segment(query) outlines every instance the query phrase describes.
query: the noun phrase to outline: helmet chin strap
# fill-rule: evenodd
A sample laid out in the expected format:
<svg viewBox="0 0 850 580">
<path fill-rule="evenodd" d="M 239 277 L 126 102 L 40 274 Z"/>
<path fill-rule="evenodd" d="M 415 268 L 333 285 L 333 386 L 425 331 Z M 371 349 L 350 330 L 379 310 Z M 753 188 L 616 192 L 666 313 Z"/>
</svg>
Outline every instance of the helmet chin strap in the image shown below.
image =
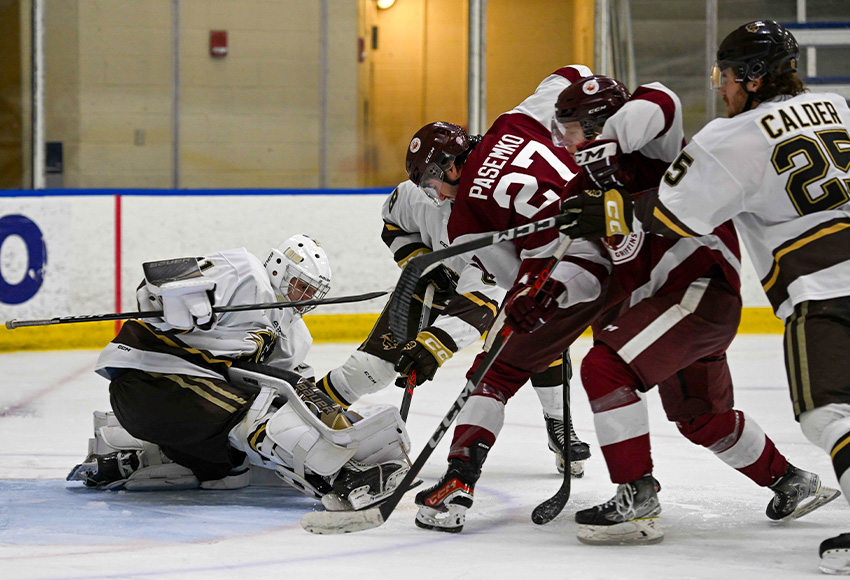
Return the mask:
<svg viewBox="0 0 850 580">
<path fill-rule="evenodd" d="M 460 181 L 460 177 L 458 177 L 458 178 L 454 180 L 450 180 L 447 178 L 444 179 L 444 182 L 452 186 L 456 186 L 459 185 Z"/>
<path fill-rule="evenodd" d="M 747 99 L 741 112 L 746 112 L 751 110 L 754 100 L 756 93 L 748 90 L 746 86 L 747 82 L 748 81 L 744 81 L 740 83 L 744 91 L 747 95 Z"/>
</svg>

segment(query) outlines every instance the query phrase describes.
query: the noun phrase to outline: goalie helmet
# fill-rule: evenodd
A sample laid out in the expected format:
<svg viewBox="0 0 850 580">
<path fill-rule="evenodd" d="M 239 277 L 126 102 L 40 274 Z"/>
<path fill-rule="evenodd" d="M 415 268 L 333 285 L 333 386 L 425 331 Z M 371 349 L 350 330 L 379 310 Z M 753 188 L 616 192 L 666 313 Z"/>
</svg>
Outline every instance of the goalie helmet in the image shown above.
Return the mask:
<svg viewBox="0 0 850 580">
<path fill-rule="evenodd" d="M 264 264 L 270 280 L 279 301 L 284 302 L 319 299 L 323 298 L 330 289 L 331 271 L 326 253 L 316 241 L 306 235 L 298 234 L 289 238 L 279 247 L 271 250 Z M 295 307 L 298 313 L 303 314 L 315 308 L 315 306 Z"/>
<path fill-rule="evenodd" d="M 712 85 L 716 88 L 722 84 L 722 71 L 730 67 L 735 73 L 737 82 L 742 83 L 752 80 L 757 80 L 769 74 L 778 75 L 796 71 L 799 54 L 799 46 L 793 35 L 783 26 L 773 21 L 758 20 L 741 26 L 729 34 L 722 42 L 717 52 L 715 65 L 712 74 Z"/>
<path fill-rule="evenodd" d="M 439 205 L 441 203 L 439 195 L 440 185 L 445 181 L 453 185 L 457 184 L 448 180 L 445 175 L 454 163 L 461 166 L 474 146 L 466 131 L 460 126 L 445 122 L 436 122 L 423 126 L 411 139 L 406 156 L 405 168 L 410 180 L 423 190 L 426 195 Z"/>
<path fill-rule="evenodd" d="M 627 88 L 618 80 L 606 76 L 594 75 L 579 79 L 561 92 L 556 103 L 556 110 L 551 125 L 553 141 L 556 146 L 563 147 L 573 144 L 566 137 L 569 130 L 567 123 L 578 123 L 586 140 L 592 140 L 598 134 L 607 119 L 615 113 L 630 99 L 631 95 Z"/>
</svg>

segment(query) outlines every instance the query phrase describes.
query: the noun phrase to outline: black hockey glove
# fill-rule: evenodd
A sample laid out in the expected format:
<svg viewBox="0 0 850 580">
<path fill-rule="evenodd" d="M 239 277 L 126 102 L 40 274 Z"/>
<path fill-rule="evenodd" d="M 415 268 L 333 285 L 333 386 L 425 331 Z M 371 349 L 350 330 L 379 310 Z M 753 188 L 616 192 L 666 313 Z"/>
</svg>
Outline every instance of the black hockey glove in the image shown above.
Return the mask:
<svg viewBox="0 0 850 580">
<path fill-rule="evenodd" d="M 631 231 L 631 226 L 633 214 L 633 203 L 630 194 L 621 188 L 613 188 L 604 192 L 597 190 L 584 190 L 579 194 L 564 201 L 561 207 L 562 213 L 575 214 L 575 220 L 560 228 L 567 236 L 574 239 L 578 238 L 593 239 L 617 235 L 628 235 Z"/>
<path fill-rule="evenodd" d="M 421 277 L 417 283 L 417 293 L 423 296 L 424 290 L 429 283 L 435 285 L 435 297 L 443 297 L 443 299 L 454 295 L 459 275 L 441 264 Z"/>
<path fill-rule="evenodd" d="M 406 387 L 406 378 L 412 369 L 416 371 L 416 386 L 420 385 L 426 381 L 433 379 L 438 368 L 453 355 L 453 351 L 442 342 L 447 340 L 447 336 L 442 340 L 437 336 L 446 334 L 435 328 L 433 332 L 426 329 L 419 333 L 416 338 L 405 345 L 399 358 L 395 365 L 395 370 L 402 375 L 396 382 L 397 386 Z"/>
</svg>

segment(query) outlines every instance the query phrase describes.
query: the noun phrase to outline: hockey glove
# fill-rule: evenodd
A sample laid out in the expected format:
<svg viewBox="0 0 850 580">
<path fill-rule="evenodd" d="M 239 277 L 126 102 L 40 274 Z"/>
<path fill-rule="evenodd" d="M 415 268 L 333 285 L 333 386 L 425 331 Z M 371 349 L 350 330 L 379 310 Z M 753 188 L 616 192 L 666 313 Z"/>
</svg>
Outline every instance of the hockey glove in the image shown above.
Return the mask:
<svg viewBox="0 0 850 580">
<path fill-rule="evenodd" d="M 559 229 L 571 238 L 597 239 L 608 236 L 627 235 L 631 232 L 631 226 L 633 214 L 633 203 L 630 194 L 621 188 L 613 188 L 604 192 L 597 190 L 585 190 L 578 195 L 565 200 L 561 207 L 562 213 L 575 214 L 575 220 Z"/>
<path fill-rule="evenodd" d="M 201 278 L 194 278 L 164 283 L 154 292 L 161 297 L 164 313 L 163 317 L 166 323 L 176 329 L 185 330 L 190 330 L 196 327 L 202 330 L 209 330 L 214 325 L 215 315 L 212 311 L 212 303 L 214 299 L 215 282 Z"/>
<path fill-rule="evenodd" d="M 454 294 L 458 278 L 458 274 L 441 264 L 421 277 L 417 284 L 417 289 L 421 288 L 423 292 L 429 283 L 435 285 L 435 294 Z"/>
<path fill-rule="evenodd" d="M 442 340 L 437 336 L 446 334 L 438 329 L 426 330 L 419 333 L 416 338 L 405 345 L 398 360 L 395 365 L 395 370 L 405 378 L 411 370 L 416 370 L 416 386 L 420 385 L 426 381 L 434 378 L 437 370 L 444 362 L 452 357 L 453 351 L 443 343 L 449 338 L 445 336 Z M 396 385 L 406 387 L 406 380 L 396 381 Z"/>
<path fill-rule="evenodd" d="M 578 146 L 578 150 L 574 155 L 575 162 L 582 168 L 584 173 L 597 188 L 604 190 L 616 187 L 622 187 L 626 185 L 626 181 L 621 172 L 621 157 L 618 143 L 614 140 L 606 139 L 586 142 Z"/>
<path fill-rule="evenodd" d="M 530 333 L 540 327 L 556 313 L 559 307 L 559 300 L 567 291 L 566 287 L 562 282 L 549 278 L 544 282 L 535 296 L 529 296 L 530 292 L 537 282 L 537 278 L 533 278 L 525 283 L 521 282 L 515 286 L 505 304 L 506 325 L 517 333 Z"/>
</svg>

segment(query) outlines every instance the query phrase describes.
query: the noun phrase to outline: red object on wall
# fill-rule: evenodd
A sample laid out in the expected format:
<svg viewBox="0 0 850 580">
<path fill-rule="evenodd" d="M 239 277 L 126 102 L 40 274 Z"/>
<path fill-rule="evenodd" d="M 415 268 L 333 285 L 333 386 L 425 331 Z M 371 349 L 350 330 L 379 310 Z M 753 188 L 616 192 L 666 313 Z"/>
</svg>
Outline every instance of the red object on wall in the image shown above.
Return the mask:
<svg viewBox="0 0 850 580">
<path fill-rule="evenodd" d="M 227 30 L 210 30 L 210 55 L 215 58 L 221 58 L 226 56 L 228 52 L 227 39 Z"/>
</svg>

